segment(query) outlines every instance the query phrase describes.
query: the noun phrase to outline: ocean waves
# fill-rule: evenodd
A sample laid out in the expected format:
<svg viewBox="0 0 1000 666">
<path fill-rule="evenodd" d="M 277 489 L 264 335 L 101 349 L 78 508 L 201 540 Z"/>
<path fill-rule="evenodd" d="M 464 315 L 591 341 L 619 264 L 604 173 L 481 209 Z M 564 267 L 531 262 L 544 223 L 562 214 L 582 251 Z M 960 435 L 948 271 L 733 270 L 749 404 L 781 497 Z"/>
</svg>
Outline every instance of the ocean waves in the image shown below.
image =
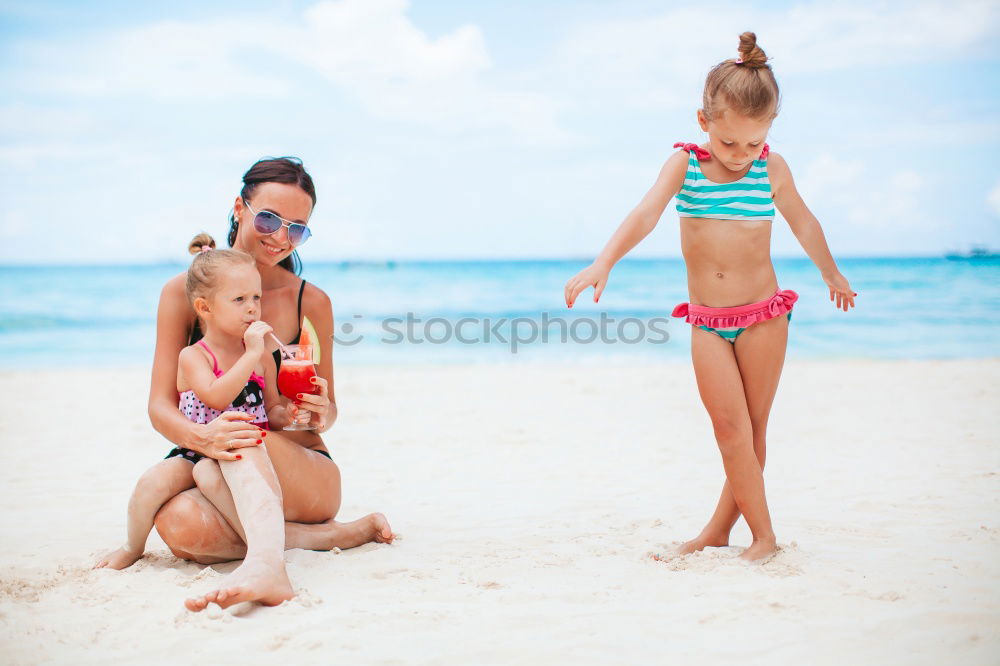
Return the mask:
<svg viewBox="0 0 1000 666">
<path fill-rule="evenodd" d="M 612 357 L 687 359 L 691 328 L 668 315 L 676 303 L 688 300 L 685 269 L 682 260 L 626 260 L 616 268 L 599 305 L 586 292 L 571 311 L 563 302 L 563 284 L 587 262 L 562 260 L 431 262 L 305 263 L 304 277 L 327 291 L 334 303 L 337 363 L 477 362 L 506 359 L 561 360 Z M 859 294 L 855 311 L 836 311 L 816 268 L 806 259 L 775 260 L 779 285 L 800 293 L 790 330 L 788 358 L 979 358 L 1000 356 L 1000 264 L 930 258 L 842 259 L 839 266 Z M 150 362 L 155 341 L 156 306 L 163 283 L 185 269 L 180 265 L 93 267 L 0 267 L 0 367 L 25 367 L 31 365 L 144 365 Z"/>
</svg>

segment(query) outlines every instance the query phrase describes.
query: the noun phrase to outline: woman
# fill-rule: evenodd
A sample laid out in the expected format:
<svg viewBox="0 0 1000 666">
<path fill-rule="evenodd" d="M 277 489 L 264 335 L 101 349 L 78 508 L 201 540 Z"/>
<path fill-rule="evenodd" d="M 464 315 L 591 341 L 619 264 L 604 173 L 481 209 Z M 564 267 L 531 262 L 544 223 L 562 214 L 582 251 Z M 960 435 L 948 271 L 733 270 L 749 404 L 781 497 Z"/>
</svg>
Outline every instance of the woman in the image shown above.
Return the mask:
<svg viewBox="0 0 1000 666">
<path fill-rule="evenodd" d="M 244 563 L 208 594 L 187 601 L 188 609 L 201 610 L 211 601 L 224 607 L 245 600 L 274 605 L 292 596 L 281 553 L 283 548 L 329 549 L 354 547 L 371 541 L 392 542 L 393 536 L 385 517 L 376 513 L 346 524 L 333 521 L 341 504 L 341 477 L 319 434 L 330 428 L 338 417 L 333 388 L 332 345 L 333 319 L 330 299 L 321 289 L 297 277 L 300 267 L 295 247 L 309 238 L 308 221 L 317 199 L 312 180 L 298 159 L 261 159 L 247 171 L 230 220 L 229 245 L 253 256 L 262 282 L 261 319 L 272 326 L 278 339 L 298 343 L 303 315 L 309 317 L 318 333 L 321 359 L 315 381 L 321 392 L 316 396 L 304 394 L 300 405 L 309 411 L 315 431 L 288 432 L 270 431 L 265 439 L 269 469 L 242 466 L 239 483 L 228 483 L 232 505 L 217 507 L 197 488 L 181 493 L 164 505 L 155 518 L 156 529 L 175 555 L 205 564 L 242 559 Z M 150 389 L 149 415 L 155 429 L 176 445 L 219 460 L 235 460 L 241 447 L 256 446 L 261 432 L 237 412 L 228 412 L 206 425 L 191 422 L 179 411 L 176 384 L 178 353 L 202 336 L 184 290 L 185 273 L 168 280 L 161 293 L 157 318 L 157 337 Z M 257 524 L 282 507 L 285 533 Z M 241 516 L 234 529 L 224 514 Z M 227 483 L 220 475 L 198 483 Z M 217 487 L 207 494 L 218 498 Z"/>
</svg>

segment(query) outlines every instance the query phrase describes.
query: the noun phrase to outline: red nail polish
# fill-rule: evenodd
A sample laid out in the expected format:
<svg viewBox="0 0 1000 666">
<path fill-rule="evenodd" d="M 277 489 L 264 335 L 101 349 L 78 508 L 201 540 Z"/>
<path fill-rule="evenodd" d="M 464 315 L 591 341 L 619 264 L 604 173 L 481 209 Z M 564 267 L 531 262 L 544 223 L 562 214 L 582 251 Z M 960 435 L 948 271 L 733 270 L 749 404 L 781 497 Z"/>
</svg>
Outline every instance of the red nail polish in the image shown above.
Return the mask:
<svg viewBox="0 0 1000 666">
<path fill-rule="evenodd" d="M 262 430 L 261 437 L 265 437 L 267 436 L 267 432 L 266 430 Z"/>
<path fill-rule="evenodd" d="M 257 441 L 256 439 L 256 444 L 261 444 L 263 440 L 259 439 Z"/>
<path fill-rule="evenodd" d="M 303 394 L 302 393 L 298 393 L 300 394 L 297 394 L 297 399 L 301 400 L 303 398 Z"/>
<path fill-rule="evenodd" d="M 236 458 L 237 460 L 241 460 L 242 458 L 242 456 L 241 455 L 237 455 Z"/>
</svg>

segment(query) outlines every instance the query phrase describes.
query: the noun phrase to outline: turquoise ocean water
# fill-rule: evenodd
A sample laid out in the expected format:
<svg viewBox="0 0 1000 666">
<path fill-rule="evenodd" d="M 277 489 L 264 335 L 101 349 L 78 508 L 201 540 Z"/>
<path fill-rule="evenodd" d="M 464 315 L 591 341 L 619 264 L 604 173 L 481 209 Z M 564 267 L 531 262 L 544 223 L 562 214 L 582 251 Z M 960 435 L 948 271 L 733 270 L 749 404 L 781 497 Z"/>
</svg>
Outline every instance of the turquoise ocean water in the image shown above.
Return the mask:
<svg viewBox="0 0 1000 666">
<path fill-rule="evenodd" d="M 302 276 L 325 289 L 333 300 L 341 344 L 334 350 L 337 363 L 483 362 L 502 360 L 561 360 L 608 358 L 686 359 L 689 349 L 690 327 L 668 316 L 675 304 L 687 300 L 683 262 L 672 260 L 625 260 L 616 268 L 600 305 L 592 304 L 589 291 L 572 311 L 562 305 L 562 284 L 587 262 L 563 260 L 539 261 L 403 262 L 389 264 L 307 263 Z M 780 285 L 801 294 L 792 319 L 789 359 L 938 359 L 1000 357 L 1000 261 L 926 258 L 842 259 L 839 264 L 859 295 L 857 308 L 847 314 L 834 309 L 815 267 L 806 259 L 775 260 Z M 129 365 L 149 364 L 153 351 L 157 297 L 164 281 L 187 267 L 180 265 L 86 267 L 0 267 L 0 368 Z M 540 338 L 546 322 L 547 342 Z"/>
</svg>

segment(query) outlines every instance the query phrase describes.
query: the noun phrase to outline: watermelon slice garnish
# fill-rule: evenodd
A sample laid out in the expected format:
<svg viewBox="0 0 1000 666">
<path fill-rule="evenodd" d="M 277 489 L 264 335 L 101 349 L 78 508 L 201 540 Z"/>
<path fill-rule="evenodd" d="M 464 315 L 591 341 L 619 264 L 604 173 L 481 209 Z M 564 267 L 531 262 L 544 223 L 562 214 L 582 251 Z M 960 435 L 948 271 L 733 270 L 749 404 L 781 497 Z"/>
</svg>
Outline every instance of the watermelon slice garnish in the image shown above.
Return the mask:
<svg viewBox="0 0 1000 666">
<path fill-rule="evenodd" d="M 311 345 L 313 348 L 313 362 L 316 366 L 320 364 L 321 356 L 319 341 L 319 337 L 313 325 L 308 317 L 304 316 L 302 326 L 299 344 L 306 345 Z"/>
</svg>

